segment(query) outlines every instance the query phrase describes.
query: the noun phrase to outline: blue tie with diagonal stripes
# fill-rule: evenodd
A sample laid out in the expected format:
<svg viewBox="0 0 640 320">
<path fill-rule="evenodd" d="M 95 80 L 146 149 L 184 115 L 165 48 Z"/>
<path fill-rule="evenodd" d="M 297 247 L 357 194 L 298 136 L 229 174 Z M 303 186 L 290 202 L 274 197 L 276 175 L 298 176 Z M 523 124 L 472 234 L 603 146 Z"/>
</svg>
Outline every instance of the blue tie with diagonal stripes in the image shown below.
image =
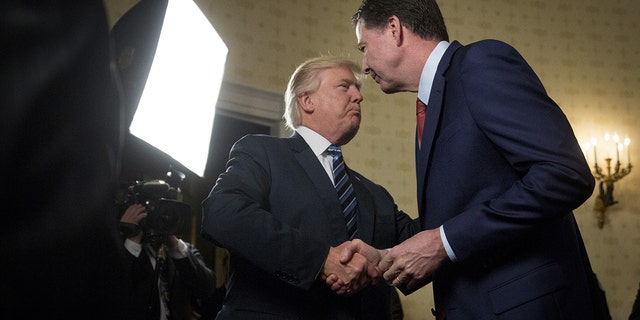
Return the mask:
<svg viewBox="0 0 640 320">
<path fill-rule="evenodd" d="M 341 148 L 338 146 L 332 145 L 327 148 L 327 153 L 333 157 L 333 168 L 334 184 L 340 200 L 347 228 L 349 239 L 354 239 L 357 235 L 357 203 L 353 187 L 346 172 L 346 170 L 342 155 Z"/>
</svg>

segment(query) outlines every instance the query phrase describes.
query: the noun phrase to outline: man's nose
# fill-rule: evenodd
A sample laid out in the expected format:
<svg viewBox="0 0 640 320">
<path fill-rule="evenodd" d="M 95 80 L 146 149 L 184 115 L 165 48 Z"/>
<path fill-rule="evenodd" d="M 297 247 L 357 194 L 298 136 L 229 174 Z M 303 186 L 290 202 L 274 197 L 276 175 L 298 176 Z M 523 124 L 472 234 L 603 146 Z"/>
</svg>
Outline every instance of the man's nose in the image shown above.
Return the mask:
<svg viewBox="0 0 640 320">
<path fill-rule="evenodd" d="M 368 75 L 371 71 L 370 67 L 368 65 L 367 61 L 366 56 L 363 55 L 362 62 L 362 72 L 366 75 Z"/>
<path fill-rule="evenodd" d="M 355 103 L 356 102 L 359 103 L 363 101 L 363 96 L 358 88 L 356 88 L 355 91 L 353 99 Z"/>
<path fill-rule="evenodd" d="M 363 62 L 362 67 L 362 71 L 365 75 L 369 75 L 371 71 L 371 70 L 365 62 Z"/>
</svg>

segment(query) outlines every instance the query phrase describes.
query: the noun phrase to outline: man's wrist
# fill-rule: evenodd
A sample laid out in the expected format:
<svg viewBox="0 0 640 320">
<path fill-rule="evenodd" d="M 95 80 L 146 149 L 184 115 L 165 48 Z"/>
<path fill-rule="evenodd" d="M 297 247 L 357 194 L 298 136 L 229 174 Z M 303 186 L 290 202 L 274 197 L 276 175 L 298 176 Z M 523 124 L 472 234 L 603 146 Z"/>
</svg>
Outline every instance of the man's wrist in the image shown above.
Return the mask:
<svg viewBox="0 0 640 320">
<path fill-rule="evenodd" d="M 443 245 L 447 254 L 447 255 L 452 262 L 457 262 L 457 258 L 453 250 L 448 241 L 444 230 L 444 226 L 442 224 L 439 229 L 442 242 Z"/>
<path fill-rule="evenodd" d="M 125 239 L 124 245 L 128 252 L 135 256 L 135 257 L 139 257 L 140 254 L 142 250 L 142 245 L 132 240 L 127 238 L 128 239 Z"/>
</svg>

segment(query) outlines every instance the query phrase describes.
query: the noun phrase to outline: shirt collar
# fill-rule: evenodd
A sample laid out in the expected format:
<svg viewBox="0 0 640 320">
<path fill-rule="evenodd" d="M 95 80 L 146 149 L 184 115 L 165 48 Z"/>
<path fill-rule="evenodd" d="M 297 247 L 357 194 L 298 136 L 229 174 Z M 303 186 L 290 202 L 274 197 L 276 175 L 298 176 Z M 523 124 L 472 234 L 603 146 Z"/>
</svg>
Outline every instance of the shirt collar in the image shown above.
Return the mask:
<svg viewBox="0 0 640 320">
<path fill-rule="evenodd" d="M 421 75 L 418 91 L 418 97 L 423 103 L 428 104 L 429 99 L 431 90 L 437 69 L 438 66 L 445 52 L 449 45 L 449 42 L 445 41 L 441 41 L 434 49 L 429 56 L 426 62 Z"/>
<path fill-rule="evenodd" d="M 304 126 L 299 126 L 296 130 L 297 133 L 300 134 L 305 141 L 310 147 L 316 156 L 319 156 L 323 154 L 331 143 L 325 138 L 316 132 L 309 128 Z"/>
</svg>

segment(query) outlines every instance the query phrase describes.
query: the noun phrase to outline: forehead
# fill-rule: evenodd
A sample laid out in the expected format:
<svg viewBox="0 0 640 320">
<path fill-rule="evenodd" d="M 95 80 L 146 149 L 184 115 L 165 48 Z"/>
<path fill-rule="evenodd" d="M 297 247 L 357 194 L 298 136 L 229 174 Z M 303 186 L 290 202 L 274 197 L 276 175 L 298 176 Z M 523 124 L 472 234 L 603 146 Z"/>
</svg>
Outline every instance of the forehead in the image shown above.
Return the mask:
<svg viewBox="0 0 640 320">
<path fill-rule="evenodd" d="M 318 74 L 318 78 L 320 79 L 321 83 L 343 81 L 355 82 L 356 78 L 354 74 L 351 70 L 346 67 L 342 66 L 336 66 L 320 70 Z"/>
<path fill-rule="evenodd" d="M 355 29 L 356 36 L 359 42 L 360 40 L 361 42 L 362 34 L 362 30 L 366 29 L 365 27 L 364 29 L 364 25 L 362 21 L 363 20 L 361 20 L 357 22 Z"/>
<path fill-rule="evenodd" d="M 380 28 L 369 28 L 365 27 L 365 24 L 364 24 L 361 19 L 357 24 L 355 29 L 357 40 L 358 40 L 358 44 L 362 44 L 373 40 L 375 34 L 376 35 L 381 35 L 383 34 L 385 30 Z"/>
</svg>

